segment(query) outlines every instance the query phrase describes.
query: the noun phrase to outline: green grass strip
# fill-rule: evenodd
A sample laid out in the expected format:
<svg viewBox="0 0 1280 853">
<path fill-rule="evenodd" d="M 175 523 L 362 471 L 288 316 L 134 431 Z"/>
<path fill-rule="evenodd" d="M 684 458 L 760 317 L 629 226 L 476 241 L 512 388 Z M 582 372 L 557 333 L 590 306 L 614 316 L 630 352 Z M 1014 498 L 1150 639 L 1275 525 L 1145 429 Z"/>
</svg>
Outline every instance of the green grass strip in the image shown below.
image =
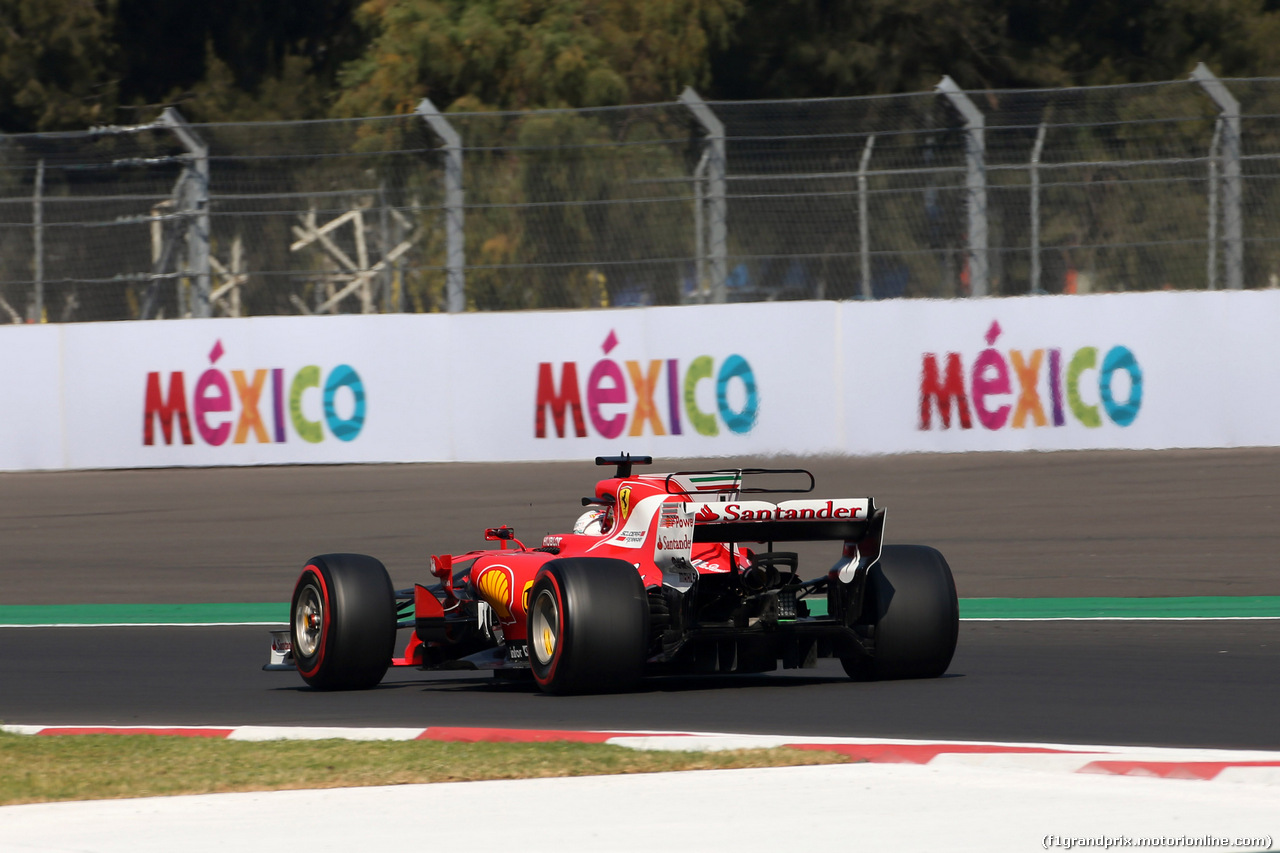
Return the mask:
<svg viewBox="0 0 1280 853">
<path fill-rule="evenodd" d="M 495 779 L 516 779 L 846 763 L 849 759 L 837 753 L 782 748 L 702 753 L 634 750 L 614 745 L 566 743 L 446 743 L 430 741 L 361 742 L 334 740 L 308 741 L 238 742 L 218 739 L 129 735 L 92 735 L 68 737 L 30 737 L 0 732 L 0 805 L 40 802 L 251 791 L 305 789 Z"/>
<path fill-rule="evenodd" d="M 1219 597 L 1201 596 L 1197 597 L 1103 598 L 973 598 L 960 600 L 960 619 L 1013 620 L 1038 619 L 1204 619 L 1259 618 L 1280 619 L 1280 596 L 1255 596 Z M 213 603 L 209 604 L 91 604 L 69 605 L 0 605 L 0 625 L 34 626 L 39 625 L 150 625 L 287 624 L 289 605 L 285 603 Z M 822 598 L 807 599 L 811 615 L 825 615 L 826 601 Z"/>
</svg>

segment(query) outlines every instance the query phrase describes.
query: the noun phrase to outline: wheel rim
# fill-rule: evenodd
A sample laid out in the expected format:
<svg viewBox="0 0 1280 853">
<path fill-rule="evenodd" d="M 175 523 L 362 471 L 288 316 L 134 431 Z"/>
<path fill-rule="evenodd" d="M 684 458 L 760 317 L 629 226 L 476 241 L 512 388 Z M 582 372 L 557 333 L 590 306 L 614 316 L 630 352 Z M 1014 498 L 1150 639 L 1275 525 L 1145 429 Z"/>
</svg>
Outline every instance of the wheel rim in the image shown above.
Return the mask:
<svg viewBox="0 0 1280 853">
<path fill-rule="evenodd" d="M 313 657 L 320 647 L 322 639 L 324 611 L 323 598 L 315 585 L 309 583 L 301 590 L 294 612 L 294 630 L 296 646 L 295 652 L 303 657 Z"/>
<path fill-rule="evenodd" d="M 559 623 L 558 608 L 554 596 L 550 590 L 543 589 L 539 594 L 534 603 L 529 640 L 538 663 L 542 665 L 548 665 L 554 657 L 559 639 Z"/>
</svg>

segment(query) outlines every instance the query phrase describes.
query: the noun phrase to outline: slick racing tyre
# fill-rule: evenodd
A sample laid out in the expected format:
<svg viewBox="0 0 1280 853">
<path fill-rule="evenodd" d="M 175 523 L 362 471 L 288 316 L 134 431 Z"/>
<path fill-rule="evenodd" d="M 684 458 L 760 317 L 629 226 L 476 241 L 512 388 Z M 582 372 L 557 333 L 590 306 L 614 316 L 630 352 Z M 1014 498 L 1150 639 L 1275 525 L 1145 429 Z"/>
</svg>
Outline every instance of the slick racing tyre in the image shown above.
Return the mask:
<svg viewBox="0 0 1280 853">
<path fill-rule="evenodd" d="M 292 597 L 291 612 L 291 640 L 298 671 L 310 687 L 322 690 L 349 690 L 370 688 L 378 684 L 389 667 L 395 643 L 397 618 L 395 592 L 383 563 L 371 557 L 353 554 L 327 554 L 311 559 L 299 577 Z"/>
<path fill-rule="evenodd" d="M 595 558 L 569 558 L 549 561 L 539 571 L 531 591 L 527 625 L 531 668 L 535 681 L 544 692 L 559 694 L 620 691 L 634 687 L 642 673 L 648 641 L 649 608 L 644 584 L 635 566 L 620 560 Z"/>
<path fill-rule="evenodd" d="M 958 599 L 951 571 L 942 554 L 933 548 L 911 545 L 884 546 L 880 559 L 868 572 L 861 610 L 857 623 L 871 627 L 874 646 L 872 657 L 854 656 L 841 658 L 846 672 L 856 679 L 892 679 L 937 677 L 945 673 L 953 657 L 958 635 Z"/>
</svg>

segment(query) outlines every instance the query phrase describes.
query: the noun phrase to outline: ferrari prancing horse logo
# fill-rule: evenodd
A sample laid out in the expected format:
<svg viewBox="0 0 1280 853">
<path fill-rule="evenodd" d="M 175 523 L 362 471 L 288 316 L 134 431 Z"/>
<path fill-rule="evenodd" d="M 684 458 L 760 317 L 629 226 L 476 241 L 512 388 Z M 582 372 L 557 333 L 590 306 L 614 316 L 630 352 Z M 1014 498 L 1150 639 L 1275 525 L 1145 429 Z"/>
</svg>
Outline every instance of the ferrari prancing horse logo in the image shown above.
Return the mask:
<svg viewBox="0 0 1280 853">
<path fill-rule="evenodd" d="M 631 506 L 631 497 L 632 491 L 630 487 L 624 487 L 619 490 L 618 497 L 618 501 L 619 521 L 624 521 L 628 518 Z"/>
</svg>

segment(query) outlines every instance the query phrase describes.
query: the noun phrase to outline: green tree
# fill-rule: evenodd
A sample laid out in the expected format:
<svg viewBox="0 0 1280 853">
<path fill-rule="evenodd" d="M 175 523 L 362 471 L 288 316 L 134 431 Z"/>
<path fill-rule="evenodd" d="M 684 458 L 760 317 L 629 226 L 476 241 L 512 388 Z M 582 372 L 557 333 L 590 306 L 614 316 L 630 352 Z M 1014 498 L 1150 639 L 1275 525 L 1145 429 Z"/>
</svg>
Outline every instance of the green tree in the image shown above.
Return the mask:
<svg viewBox="0 0 1280 853">
<path fill-rule="evenodd" d="M 1280 12 L 1270 0 L 1012 0 L 748 0 L 745 12 L 736 22 L 725 48 L 712 52 L 713 96 L 737 99 L 815 97 L 928 91 L 946 73 L 970 89 L 1057 86 L 1163 81 L 1185 76 L 1197 61 L 1205 61 L 1223 74 L 1249 76 L 1280 73 L 1280 53 L 1273 48 L 1280 33 Z"/>
<path fill-rule="evenodd" d="M 1006 72 L 1001 52 L 1001 36 L 1006 28 L 1005 4 L 982 0 L 750 0 L 745 13 L 737 22 L 728 45 L 713 55 L 714 96 L 734 99 L 814 97 L 918 91 L 932 87 L 944 72 L 965 79 L 970 86 L 1001 79 Z"/>
<path fill-rule="evenodd" d="M 1274 5 L 1266 0 L 1222 0 L 1210 3 L 1199 0 L 1131 0 L 1127 2 L 1088 3 L 1083 0 L 1058 0 L 1054 2 L 1023 2 L 1010 5 L 1004 50 L 1014 73 L 1005 85 L 1097 85 L 1117 83 L 1161 81 L 1185 77 L 1197 61 L 1204 61 L 1226 76 L 1252 76 L 1280 72 L 1280 59 L 1273 47 L 1278 19 Z"/>
<path fill-rule="evenodd" d="M 153 111 L 159 105 L 176 103 L 188 118 L 199 121 L 280 120 L 322 117 L 327 111 L 340 65 L 360 54 L 362 34 L 350 22 L 357 0 L 223 0 L 216 4 L 194 0 L 117 0 L 119 7 L 112 34 L 120 48 L 121 100 L 139 112 Z"/>
<path fill-rule="evenodd" d="M 307 58 L 293 54 L 285 55 L 278 70 L 267 74 L 251 88 L 239 83 L 231 65 L 216 54 L 210 44 L 206 52 L 204 76 L 191 86 L 173 90 L 166 100 L 177 104 L 185 117 L 197 122 L 285 121 L 325 117 L 329 108 L 331 91 L 321 84 Z"/>
<path fill-rule="evenodd" d="M 117 94 L 111 67 L 116 51 L 110 37 L 114 0 L 3 0 L 0 4 L 0 133 L 78 128 L 112 121 Z"/>
<path fill-rule="evenodd" d="M 365 54 L 342 70 L 343 93 L 336 106 L 341 115 L 373 115 L 410 111 L 422 97 L 429 97 L 444 109 L 464 96 L 477 103 L 508 109 L 567 106 L 584 107 L 669 100 L 685 85 L 704 86 L 709 80 L 709 50 L 724 40 L 740 8 L 740 0 L 655 0 L 643 3 L 615 0 L 366 0 L 356 18 L 372 34 Z"/>
<path fill-rule="evenodd" d="M 365 34 L 351 23 L 357 0 L 222 0 L 216 4 L 191 0 L 0 0 L 0 132 L 77 129 L 96 124 L 134 123 L 149 120 L 163 105 L 178 104 L 188 118 L 199 121 L 313 118 L 327 114 L 341 66 L 361 53 Z"/>
</svg>

